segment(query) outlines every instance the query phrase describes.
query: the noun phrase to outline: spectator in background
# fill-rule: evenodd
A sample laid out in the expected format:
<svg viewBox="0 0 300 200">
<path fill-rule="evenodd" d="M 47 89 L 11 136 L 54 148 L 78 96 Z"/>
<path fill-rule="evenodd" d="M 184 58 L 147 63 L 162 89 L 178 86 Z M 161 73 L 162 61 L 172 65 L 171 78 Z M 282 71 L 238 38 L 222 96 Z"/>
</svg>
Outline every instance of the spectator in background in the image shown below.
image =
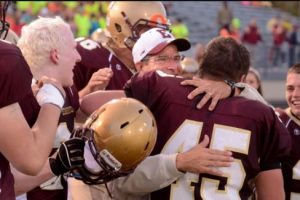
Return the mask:
<svg viewBox="0 0 300 200">
<path fill-rule="evenodd" d="M 251 59 L 255 64 L 257 60 L 256 58 L 258 56 L 255 54 L 257 46 L 257 45 L 262 39 L 259 28 L 257 26 L 256 19 L 252 19 L 247 27 L 246 27 L 242 37 L 242 41 L 245 46 L 246 46 L 249 51 L 251 55 Z"/>
<path fill-rule="evenodd" d="M 273 32 L 275 26 L 276 26 L 280 23 L 281 19 L 281 16 L 279 15 L 275 15 L 277 16 L 272 17 L 267 23 L 266 27 L 268 32 L 271 33 Z"/>
<path fill-rule="evenodd" d="M 99 9 L 101 14 L 105 16 L 106 16 L 108 10 L 109 4 L 111 2 L 107 1 L 100 1 L 100 8 Z"/>
<path fill-rule="evenodd" d="M 229 26 L 225 26 L 220 30 L 219 35 L 220 37 L 229 38 L 229 37 L 235 39 L 239 44 L 240 42 L 240 36 L 239 31 L 238 29 L 234 27 L 230 24 Z"/>
<path fill-rule="evenodd" d="M 295 64 L 296 50 L 296 46 L 300 44 L 297 37 L 298 25 L 294 24 L 293 27 L 292 31 L 288 37 L 289 49 L 289 66 L 291 66 Z"/>
<path fill-rule="evenodd" d="M 172 33 L 175 37 L 176 38 L 184 38 L 188 39 L 189 35 L 189 30 L 186 24 L 182 22 L 182 19 L 180 18 L 175 18 L 175 20 L 173 24 L 171 26 Z"/>
<path fill-rule="evenodd" d="M 278 64 L 280 65 L 285 62 L 285 53 L 283 47 L 284 43 L 286 40 L 286 31 L 282 25 L 281 23 L 274 25 L 272 34 L 273 38 L 273 44 L 271 50 L 271 54 L 270 56 L 273 66 L 278 66 Z M 281 62 L 279 64 L 279 58 Z"/>
<path fill-rule="evenodd" d="M 253 88 L 257 89 L 257 91 L 261 94 L 259 95 L 263 95 L 262 90 L 261 79 L 260 75 L 258 71 L 252 67 L 251 66 L 246 77 L 246 83 L 253 87 Z"/>
<path fill-rule="evenodd" d="M 106 27 L 106 15 L 104 15 L 104 14 L 100 12 L 98 15 L 98 22 L 101 29 L 105 29 Z"/>
<path fill-rule="evenodd" d="M 99 28 L 100 28 L 96 14 L 92 13 L 90 17 L 90 24 L 89 35 L 90 35 L 96 30 Z"/>
<path fill-rule="evenodd" d="M 218 11 L 217 16 L 217 22 L 219 26 L 219 32 L 222 28 L 226 27 L 229 27 L 231 22 L 233 18 L 233 14 L 231 9 L 228 6 L 228 5 L 227 1 L 223 1 L 223 5 L 221 9 Z"/>
<path fill-rule="evenodd" d="M 230 25 L 230 30 L 231 34 L 230 32 L 232 38 L 236 40 L 236 41 L 240 43 L 241 41 L 241 37 L 240 30 L 241 22 L 239 18 L 234 17 L 232 20 L 231 24 Z"/>
<path fill-rule="evenodd" d="M 77 33 L 76 37 L 89 37 L 89 31 L 91 27 L 90 21 L 90 17 L 89 16 L 84 10 L 82 7 L 78 7 L 74 16 L 74 21 L 77 27 Z"/>
</svg>

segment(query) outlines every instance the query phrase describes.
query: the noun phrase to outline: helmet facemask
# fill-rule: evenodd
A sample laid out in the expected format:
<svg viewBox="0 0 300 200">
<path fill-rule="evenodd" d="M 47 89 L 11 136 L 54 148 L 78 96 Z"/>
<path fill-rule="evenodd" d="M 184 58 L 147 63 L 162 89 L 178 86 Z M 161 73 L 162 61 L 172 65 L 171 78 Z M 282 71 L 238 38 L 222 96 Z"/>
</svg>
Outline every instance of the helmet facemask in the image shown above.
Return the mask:
<svg viewBox="0 0 300 200">
<path fill-rule="evenodd" d="M 127 48 L 131 50 L 132 50 L 133 47 L 135 43 L 143 32 L 143 30 L 148 29 L 155 27 L 164 29 L 170 31 L 171 31 L 168 24 L 161 23 L 155 22 L 157 21 L 152 21 L 145 19 L 139 19 L 136 23 L 132 25 L 128 18 L 124 12 L 121 12 L 121 13 L 124 18 L 124 20 L 131 31 L 131 37 L 128 37 L 124 39 L 124 43 Z"/>
<path fill-rule="evenodd" d="M 120 48 L 128 48 L 130 51 L 137 40 L 141 33 L 153 27 L 157 27 L 168 30 L 170 24 L 167 18 L 166 11 L 162 2 L 154 1 L 114 1 L 110 3 L 106 19 L 107 21 L 107 26 L 106 28 L 108 35 L 116 45 Z"/>
</svg>

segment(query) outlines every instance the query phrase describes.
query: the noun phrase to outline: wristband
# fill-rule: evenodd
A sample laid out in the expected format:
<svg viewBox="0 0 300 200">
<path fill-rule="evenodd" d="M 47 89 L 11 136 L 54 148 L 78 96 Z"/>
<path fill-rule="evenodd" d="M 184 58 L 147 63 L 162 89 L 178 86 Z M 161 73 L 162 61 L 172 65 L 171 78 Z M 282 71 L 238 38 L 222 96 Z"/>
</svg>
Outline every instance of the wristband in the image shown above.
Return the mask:
<svg viewBox="0 0 300 200">
<path fill-rule="evenodd" d="M 235 84 L 236 84 L 234 81 L 230 80 L 225 80 L 225 83 L 231 88 L 231 92 L 229 96 L 229 97 L 233 97 L 235 92 L 235 86 L 236 88 Z"/>
<path fill-rule="evenodd" d="M 44 84 L 39 90 L 36 96 L 36 98 L 40 106 L 47 103 L 53 104 L 57 106 L 58 106 L 61 110 L 64 104 L 64 98 L 59 90 L 53 85 L 48 83 L 49 84 Z"/>
</svg>

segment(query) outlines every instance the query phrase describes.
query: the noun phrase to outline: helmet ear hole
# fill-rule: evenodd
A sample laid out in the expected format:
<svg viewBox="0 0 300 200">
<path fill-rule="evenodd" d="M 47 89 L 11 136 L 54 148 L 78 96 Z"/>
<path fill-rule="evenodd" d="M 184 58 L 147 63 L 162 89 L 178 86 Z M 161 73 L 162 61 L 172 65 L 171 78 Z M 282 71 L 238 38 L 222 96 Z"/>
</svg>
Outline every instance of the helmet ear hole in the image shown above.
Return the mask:
<svg viewBox="0 0 300 200">
<path fill-rule="evenodd" d="M 117 31 L 118 32 L 122 32 L 122 28 L 119 24 L 115 23 L 115 27 Z"/>
<path fill-rule="evenodd" d="M 124 123 L 119 127 L 122 129 L 128 125 L 130 123 L 128 121 Z"/>
<path fill-rule="evenodd" d="M 147 150 L 149 146 L 150 143 L 148 141 L 144 149 L 145 150 Z"/>
</svg>

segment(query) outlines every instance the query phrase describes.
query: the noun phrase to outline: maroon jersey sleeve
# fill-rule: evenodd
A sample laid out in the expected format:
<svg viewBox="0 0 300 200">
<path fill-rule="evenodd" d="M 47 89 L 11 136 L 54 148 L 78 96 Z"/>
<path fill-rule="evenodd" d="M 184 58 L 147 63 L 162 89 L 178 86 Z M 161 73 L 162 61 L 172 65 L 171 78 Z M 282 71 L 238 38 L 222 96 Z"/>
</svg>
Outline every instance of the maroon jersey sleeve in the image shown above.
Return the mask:
<svg viewBox="0 0 300 200">
<path fill-rule="evenodd" d="M 32 75 L 28 66 L 18 47 L 14 45 L 10 44 L 0 41 L 0 67 L 1 65 L 0 72 L 0 107 L 3 107 L 13 103 L 17 102 L 28 94 L 32 93 L 31 89 L 31 85 Z"/>
<path fill-rule="evenodd" d="M 4 156 L 0 153 L 0 171 L 1 175 L 0 180 L 0 187 L 1 191 L 0 195 L 0 199 L 11 200 L 15 200 L 14 183 L 14 181 L 13 176 L 11 172 L 9 163 Z"/>
<path fill-rule="evenodd" d="M 260 132 L 266 134 L 260 134 L 260 140 L 262 149 L 261 150 L 261 158 L 260 162 L 263 170 L 268 170 L 274 168 L 278 168 L 276 162 L 279 161 L 279 163 L 289 155 L 291 148 L 291 139 L 289 134 L 287 130 L 282 122 L 275 113 L 271 107 L 268 107 L 269 110 L 268 115 L 265 115 L 266 124 L 262 121 L 261 128 Z"/>
<path fill-rule="evenodd" d="M 102 68 L 108 67 L 112 69 L 113 73 L 114 74 L 106 88 L 108 90 L 122 89 L 127 80 L 132 77 L 132 72 L 113 54 L 107 49 L 102 46 L 98 43 L 90 39 L 82 39 L 77 41 L 77 49 L 81 57 L 81 61 L 76 64 L 74 68 L 74 81 L 75 85 L 79 91 L 85 87 L 88 83 L 93 73 L 97 71 Z"/>
<path fill-rule="evenodd" d="M 161 72 L 151 72 L 143 75 L 135 75 L 125 86 L 125 92 L 128 97 L 136 98 L 148 106 L 154 115 L 157 122 L 158 130 L 158 137 L 152 155 L 163 153 L 168 154 L 179 152 L 186 151 L 196 145 L 203 139 L 205 134 L 209 136 L 210 140 L 209 148 L 223 150 L 229 150 L 233 152 L 233 156 L 235 160 L 231 167 L 221 170 L 230 175 L 222 177 L 213 176 L 206 174 L 196 174 L 188 173 L 169 186 L 151 194 L 153 199 L 169 199 L 170 196 L 178 196 L 178 199 L 206 199 L 213 199 L 217 193 L 222 196 L 217 199 L 248 199 L 252 194 L 252 188 L 248 183 L 252 180 L 262 171 L 280 167 L 279 161 L 290 152 L 290 138 L 287 131 L 279 120 L 272 108 L 264 105 L 259 102 L 239 97 L 228 98 L 220 101 L 213 112 L 208 111 L 209 102 L 200 110 L 196 109 L 196 105 L 202 97 L 201 95 L 193 100 L 188 100 L 187 95 L 192 91 L 193 87 L 181 86 L 182 78 L 167 75 Z M 216 181 L 217 185 L 209 184 Z"/>
<path fill-rule="evenodd" d="M 280 112 L 280 117 L 282 120 L 286 128 L 287 128 L 292 139 L 292 147 L 291 152 L 284 160 L 282 164 L 282 168 L 284 180 L 285 191 L 286 195 L 286 199 L 291 199 L 291 196 L 297 194 L 295 195 L 300 195 L 300 179 L 296 177 L 300 177 L 300 143 L 300 120 L 293 115 L 290 108 L 288 108 L 282 112 Z"/>
<path fill-rule="evenodd" d="M 27 64 L 18 47 L 12 44 L 0 40 L 0 107 L 4 107 L 13 103 L 19 102 L 21 107 L 22 108 L 25 104 L 20 103 L 22 101 L 25 99 L 31 99 L 30 96 L 33 95 L 31 89 L 31 85 L 32 75 Z M 0 195 L 0 199 L 15 200 L 14 187 L 14 182 L 12 174 L 11 175 L 9 164 L 5 157 L 0 153 L 0 188 L 1 190 Z M 28 115 L 22 110 L 27 120 L 31 117 L 32 112 Z"/>
</svg>

